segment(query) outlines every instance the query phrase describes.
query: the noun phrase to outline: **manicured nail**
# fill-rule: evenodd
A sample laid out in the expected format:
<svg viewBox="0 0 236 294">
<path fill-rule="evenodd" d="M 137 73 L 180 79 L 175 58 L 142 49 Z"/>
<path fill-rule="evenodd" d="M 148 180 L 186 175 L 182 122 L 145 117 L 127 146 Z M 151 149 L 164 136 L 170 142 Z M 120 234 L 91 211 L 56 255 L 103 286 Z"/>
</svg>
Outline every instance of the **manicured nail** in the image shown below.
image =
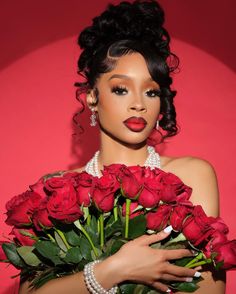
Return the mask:
<svg viewBox="0 0 236 294">
<path fill-rule="evenodd" d="M 167 293 L 171 293 L 172 292 L 171 289 L 167 289 L 166 292 Z"/>
<path fill-rule="evenodd" d="M 197 271 L 196 273 L 195 271 L 194 277 L 199 278 L 201 275 L 201 273 Z"/>
<path fill-rule="evenodd" d="M 170 233 L 173 229 L 171 225 L 167 227 L 164 229 L 165 234 L 166 233 Z"/>
<path fill-rule="evenodd" d="M 186 277 L 186 282 L 192 282 L 193 280 L 193 278 L 189 277 L 187 279 Z"/>
</svg>

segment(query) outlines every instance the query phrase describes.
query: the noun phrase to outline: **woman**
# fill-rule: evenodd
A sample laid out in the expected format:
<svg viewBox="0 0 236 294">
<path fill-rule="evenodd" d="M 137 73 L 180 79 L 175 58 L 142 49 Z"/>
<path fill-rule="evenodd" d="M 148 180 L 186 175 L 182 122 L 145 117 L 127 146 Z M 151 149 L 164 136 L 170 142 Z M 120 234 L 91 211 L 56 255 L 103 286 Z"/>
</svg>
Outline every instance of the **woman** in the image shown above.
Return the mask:
<svg viewBox="0 0 236 294">
<path fill-rule="evenodd" d="M 79 44 L 83 51 L 78 62 L 80 74 L 85 77 L 85 81 L 78 84 L 78 93 L 87 92 L 87 104 L 91 111 L 91 125 L 100 124 L 100 149 L 85 167 L 75 170 L 79 172 L 84 170 L 96 176 L 100 176 L 103 166 L 115 163 L 122 163 L 126 165 L 156 166 L 166 171 L 174 173 L 193 189 L 191 200 L 194 204 L 201 204 L 208 215 L 218 216 L 218 194 L 216 178 L 212 167 L 206 162 L 200 159 L 190 157 L 174 158 L 160 156 L 148 147 L 147 141 L 156 137 L 158 124 L 162 130 L 163 138 L 177 134 L 175 109 L 173 103 L 173 99 L 176 93 L 170 89 L 172 81 L 170 74 L 178 66 L 178 58 L 169 51 L 169 35 L 163 27 L 164 17 L 163 11 L 156 1 L 136 1 L 132 3 L 123 2 L 116 6 L 112 5 L 100 16 L 93 20 L 93 26 L 86 28 L 80 35 Z M 143 236 L 127 243 L 114 255 L 94 265 L 92 274 L 99 293 L 104 293 L 101 289 L 106 289 L 108 293 L 115 293 L 115 285 L 123 281 L 129 280 L 151 285 L 160 291 L 170 292 L 164 281 L 191 281 L 194 276 L 201 276 L 199 269 L 189 269 L 173 265 L 168 261 L 194 254 L 186 249 L 172 250 L 162 250 L 152 249 L 149 245 L 167 237 L 172 228 L 168 227 L 160 233 L 148 236 Z M 87 293 L 91 292 L 89 283 L 85 283 L 87 273 L 79 273 L 51 281 L 38 290 L 30 291 L 26 282 L 21 286 L 20 293 Z M 204 280 L 199 283 L 200 287 L 196 293 L 224 293 L 224 277 L 214 277 L 210 271 L 201 273 Z"/>
</svg>

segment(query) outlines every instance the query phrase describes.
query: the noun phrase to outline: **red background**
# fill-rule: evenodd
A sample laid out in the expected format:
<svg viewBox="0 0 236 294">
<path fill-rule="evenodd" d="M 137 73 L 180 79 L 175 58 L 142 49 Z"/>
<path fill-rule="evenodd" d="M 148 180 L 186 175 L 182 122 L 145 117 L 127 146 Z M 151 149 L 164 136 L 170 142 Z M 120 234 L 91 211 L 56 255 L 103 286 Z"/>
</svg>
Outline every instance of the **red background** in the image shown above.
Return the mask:
<svg viewBox="0 0 236 294">
<path fill-rule="evenodd" d="M 8 233 L 9 229 L 4 223 L 5 202 L 13 196 L 27 189 L 28 184 L 34 183 L 42 174 L 83 164 L 91 156 L 98 146 L 97 130 L 91 129 L 88 125 L 88 117 L 87 112 L 80 117 L 87 133 L 76 140 L 72 139 L 73 128 L 72 116 L 77 110 L 73 84 L 76 80 L 76 63 L 79 53 L 76 43 L 76 37 L 82 28 L 90 23 L 91 18 L 103 10 L 108 2 L 104 0 L 96 1 L 87 0 L 84 4 L 77 0 L 45 1 L 15 1 L 0 1 L 0 34 L 1 38 L 0 55 L 0 98 L 1 150 L 0 154 L 1 166 L 1 198 L 0 209 L 1 235 Z M 174 39 L 172 44 L 174 50 L 181 60 L 180 74 L 174 76 L 175 81 L 174 86 L 178 91 L 176 102 L 179 123 L 181 127 L 181 133 L 161 147 L 162 152 L 171 155 L 192 155 L 202 157 L 210 161 L 216 169 L 221 195 L 221 215 L 229 226 L 231 239 L 236 236 L 236 229 L 234 213 L 235 203 L 235 187 L 234 168 L 236 161 L 234 155 L 235 148 L 236 104 L 234 97 L 236 92 L 235 78 L 236 62 L 235 54 L 236 50 L 234 13 L 236 4 L 234 0 L 216 1 L 161 0 L 166 12 L 166 26 Z M 0 264 L 1 293 L 7 294 L 16 293 L 18 281 L 8 278 L 17 272 L 13 269 Z M 227 294 L 236 293 L 235 272 L 228 273 Z M 210 197 L 206 194 L 206 201 L 210 201 Z"/>
</svg>

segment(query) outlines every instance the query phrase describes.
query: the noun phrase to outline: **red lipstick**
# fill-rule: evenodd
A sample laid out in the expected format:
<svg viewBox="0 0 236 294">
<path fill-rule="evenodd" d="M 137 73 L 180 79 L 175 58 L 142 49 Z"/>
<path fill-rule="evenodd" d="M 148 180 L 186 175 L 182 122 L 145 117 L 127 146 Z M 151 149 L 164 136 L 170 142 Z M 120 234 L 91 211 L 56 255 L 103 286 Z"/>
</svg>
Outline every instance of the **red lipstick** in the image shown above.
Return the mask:
<svg viewBox="0 0 236 294">
<path fill-rule="evenodd" d="M 124 121 L 123 122 L 127 128 L 134 132 L 140 132 L 145 128 L 147 123 L 145 119 L 141 117 L 131 117 L 129 118 Z"/>
</svg>

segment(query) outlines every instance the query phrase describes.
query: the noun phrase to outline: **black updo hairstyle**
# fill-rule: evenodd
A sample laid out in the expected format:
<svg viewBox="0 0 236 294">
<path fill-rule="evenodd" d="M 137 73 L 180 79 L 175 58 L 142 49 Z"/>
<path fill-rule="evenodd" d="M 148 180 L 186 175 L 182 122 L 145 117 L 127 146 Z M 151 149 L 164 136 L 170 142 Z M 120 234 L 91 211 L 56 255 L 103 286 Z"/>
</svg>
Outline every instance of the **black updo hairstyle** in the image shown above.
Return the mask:
<svg viewBox="0 0 236 294">
<path fill-rule="evenodd" d="M 176 92 L 169 88 L 172 83 L 172 79 L 169 74 L 178 68 L 179 61 L 177 56 L 170 52 L 169 42 L 170 38 L 168 33 L 163 26 L 164 20 L 164 12 L 160 5 L 154 0 L 149 0 L 141 1 L 137 0 L 131 3 L 124 1 L 117 5 L 110 4 L 107 9 L 100 16 L 93 18 L 93 24 L 82 31 L 77 42 L 83 50 L 78 61 L 78 73 L 85 78 L 85 82 L 79 82 L 75 84 L 78 88 L 77 91 L 77 98 L 81 103 L 80 95 L 95 87 L 97 80 L 101 74 L 109 72 L 114 68 L 119 57 L 136 52 L 140 53 L 146 61 L 149 72 L 153 80 L 159 84 L 160 88 L 161 110 L 162 118 L 159 123 L 161 128 L 166 131 L 162 138 L 173 136 L 177 133 L 176 118 L 175 108 L 173 102 Z M 82 111 L 85 109 L 83 103 Z"/>
</svg>

